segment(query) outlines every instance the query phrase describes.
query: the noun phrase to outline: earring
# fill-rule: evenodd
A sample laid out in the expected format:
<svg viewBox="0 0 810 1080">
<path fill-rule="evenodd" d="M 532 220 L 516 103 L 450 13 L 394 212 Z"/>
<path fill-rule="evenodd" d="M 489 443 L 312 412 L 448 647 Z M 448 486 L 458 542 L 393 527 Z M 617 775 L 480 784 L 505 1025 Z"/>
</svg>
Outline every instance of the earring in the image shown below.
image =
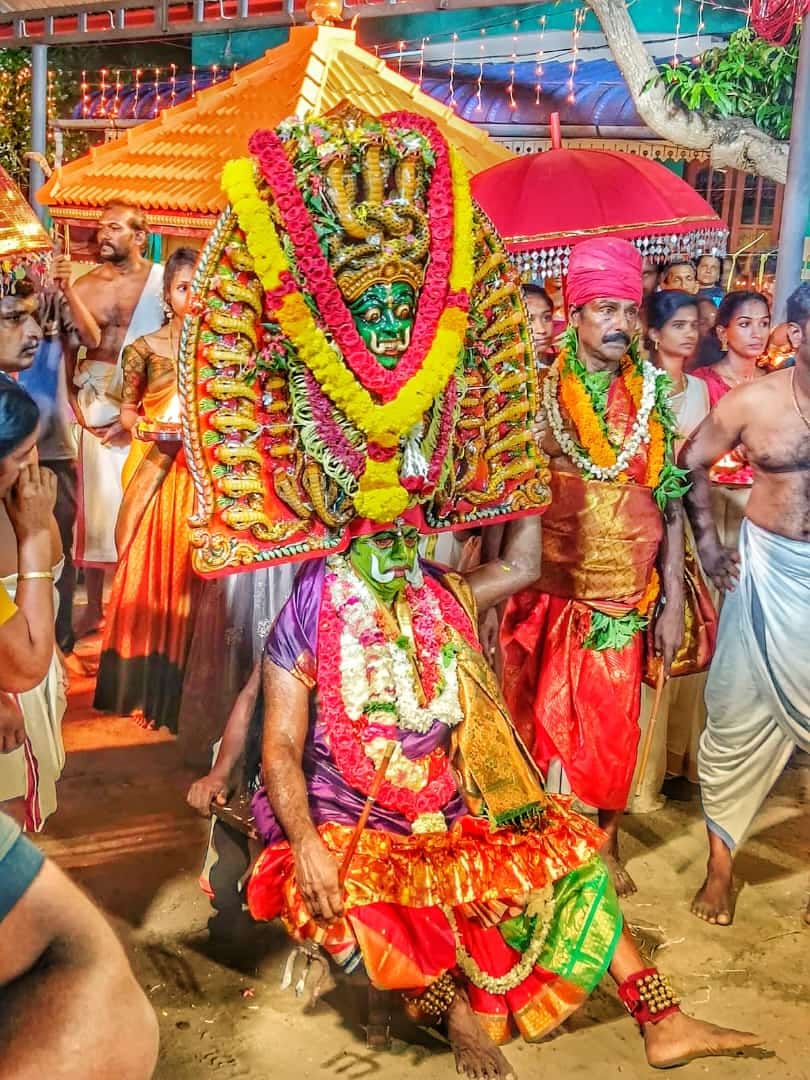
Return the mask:
<svg viewBox="0 0 810 1080">
<path fill-rule="evenodd" d="M 163 309 L 165 321 L 170 321 L 174 313 L 172 308 L 168 301 L 163 301 Z"/>
</svg>

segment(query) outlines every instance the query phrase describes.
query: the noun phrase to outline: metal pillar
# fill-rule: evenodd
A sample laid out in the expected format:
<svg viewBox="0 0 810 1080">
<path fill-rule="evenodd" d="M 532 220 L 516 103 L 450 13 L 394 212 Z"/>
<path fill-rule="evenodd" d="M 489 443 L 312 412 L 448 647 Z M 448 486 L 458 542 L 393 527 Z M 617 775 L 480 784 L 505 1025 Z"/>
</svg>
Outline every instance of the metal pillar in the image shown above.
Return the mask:
<svg viewBox="0 0 810 1080">
<path fill-rule="evenodd" d="M 32 46 L 31 105 L 31 150 L 44 156 L 46 152 L 47 126 L 47 55 L 48 49 L 47 45 L 37 44 Z M 35 194 L 44 183 L 45 179 L 42 169 L 36 161 L 31 159 L 29 165 L 29 200 L 40 220 L 44 220 L 47 209 L 35 201 Z"/>
<path fill-rule="evenodd" d="M 810 14 L 803 18 L 800 51 L 794 93 L 789 159 L 781 222 L 774 301 L 774 323 L 784 322 L 787 298 L 800 282 L 803 262 L 804 243 L 810 217 Z"/>
</svg>

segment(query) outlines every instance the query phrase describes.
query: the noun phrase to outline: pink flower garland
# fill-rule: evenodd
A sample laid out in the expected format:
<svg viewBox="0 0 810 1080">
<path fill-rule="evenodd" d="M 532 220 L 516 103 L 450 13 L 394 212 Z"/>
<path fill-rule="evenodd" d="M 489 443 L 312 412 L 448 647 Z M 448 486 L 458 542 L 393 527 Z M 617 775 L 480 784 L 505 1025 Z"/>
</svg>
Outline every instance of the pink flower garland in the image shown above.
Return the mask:
<svg viewBox="0 0 810 1080">
<path fill-rule="evenodd" d="M 333 407 L 308 368 L 302 365 L 304 380 L 306 384 L 308 401 L 318 437 L 339 462 L 355 476 L 362 474 L 366 460 L 364 454 L 352 447 L 338 423 L 334 418 Z"/>
<path fill-rule="evenodd" d="M 457 383 L 455 377 L 449 382 L 445 392 L 438 439 L 428 470 L 428 485 L 432 490 L 438 482 L 442 468 L 448 453 L 453 426 L 453 418 L 457 400 Z"/>
<path fill-rule="evenodd" d="M 375 775 L 375 765 L 365 752 L 362 737 L 366 724 L 355 726 L 347 714 L 341 692 L 340 642 L 343 623 L 332 599 L 332 576 L 327 572 L 319 622 L 319 638 L 325 647 L 320 650 L 318 684 L 321 717 L 332 756 L 338 769 L 349 784 L 362 794 L 368 794 Z M 445 752 L 439 749 L 429 755 L 429 780 L 420 792 L 416 792 L 384 781 L 376 798 L 380 806 L 402 815 L 411 822 L 422 814 L 440 812 L 457 793 L 457 786 Z M 409 586 L 406 595 L 411 606 L 416 649 L 424 680 L 426 693 L 435 694 L 439 680 L 438 657 L 442 644 L 436 627 L 420 597 L 420 591 Z M 435 581 L 427 577 L 423 588 L 428 588 L 437 600 L 444 616 L 444 622 L 458 631 L 471 644 L 475 644 L 475 634 L 464 611 L 455 599 Z M 366 647 L 384 639 L 383 629 L 378 625 L 378 640 L 361 642 Z"/>
<path fill-rule="evenodd" d="M 411 343 L 394 370 L 386 370 L 368 349 L 359 334 L 319 243 L 282 140 L 272 131 L 258 131 L 249 140 L 249 150 L 257 158 L 261 172 L 270 189 L 295 250 L 298 269 L 320 312 L 322 323 L 330 332 L 349 367 L 367 391 L 373 392 L 385 403 L 389 402 L 420 368 L 435 338 L 439 319 L 445 307 L 454 306 L 466 311 L 470 302 L 466 293 L 449 294 L 448 285 L 453 245 L 453 191 L 448 149 L 437 127 L 425 118 L 403 112 L 383 118 L 395 125 L 420 131 L 428 140 L 436 159 L 428 195 L 428 219 L 430 230 L 430 257 L 418 302 Z"/>
</svg>

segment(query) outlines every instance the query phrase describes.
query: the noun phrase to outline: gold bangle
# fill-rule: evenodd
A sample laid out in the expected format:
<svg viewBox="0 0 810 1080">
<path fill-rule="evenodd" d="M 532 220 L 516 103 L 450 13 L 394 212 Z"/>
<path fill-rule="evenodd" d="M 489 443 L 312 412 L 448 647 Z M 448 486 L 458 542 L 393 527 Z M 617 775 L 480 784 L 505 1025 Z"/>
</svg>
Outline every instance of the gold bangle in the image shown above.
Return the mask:
<svg viewBox="0 0 810 1080">
<path fill-rule="evenodd" d="M 31 572 L 20 574 L 16 577 L 18 582 L 29 580 L 34 580 L 43 579 L 53 581 L 54 579 L 53 571 L 40 571 L 38 572 Z"/>
</svg>

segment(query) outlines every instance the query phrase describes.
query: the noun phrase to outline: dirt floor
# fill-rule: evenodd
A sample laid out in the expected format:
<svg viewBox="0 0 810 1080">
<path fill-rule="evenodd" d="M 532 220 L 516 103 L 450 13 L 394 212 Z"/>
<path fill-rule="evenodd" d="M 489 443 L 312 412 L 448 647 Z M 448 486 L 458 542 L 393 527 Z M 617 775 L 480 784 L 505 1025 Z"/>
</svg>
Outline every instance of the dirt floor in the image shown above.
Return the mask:
<svg viewBox="0 0 810 1080">
<path fill-rule="evenodd" d="M 185 792 L 194 775 L 183 769 L 171 736 L 139 729 L 131 720 L 98 716 L 91 708 L 92 679 L 74 676 L 65 733 L 69 760 L 59 790 L 60 806 L 40 840 L 45 851 L 75 876 L 109 914 L 128 947 L 137 974 L 157 1012 L 163 1035 L 158 1080 L 294 1077 L 298 1080 L 356 1080 L 377 1075 L 399 1080 L 419 1074 L 431 1080 L 455 1076 L 453 1060 L 443 1043 L 399 1021 L 392 1053 L 369 1053 L 364 1037 L 365 1000 L 360 989 L 342 984 L 308 1015 L 293 995 L 278 988 L 289 946 L 276 926 L 258 928 L 242 950 L 214 950 L 207 940 L 208 902 L 197 885 L 208 826 L 185 805 Z M 628 819 L 625 848 L 640 894 L 625 905 L 627 919 L 656 951 L 656 962 L 675 980 L 687 1009 L 699 1017 L 761 1033 L 772 1056 L 693 1063 L 683 1076 L 749 1080 L 810 1080 L 810 930 L 800 919 L 810 886 L 810 761 L 803 759 L 789 769 L 765 809 L 736 869 L 743 883 L 735 925 L 729 929 L 707 927 L 689 915 L 688 901 L 702 878 L 705 840 L 697 803 L 671 802 L 659 813 Z M 607 981 L 560 1035 L 539 1045 L 512 1044 L 506 1051 L 520 1077 L 641 1077 L 653 1074 L 644 1063 L 640 1038 Z M 84 644 L 82 654 L 90 661 L 93 647 Z"/>
</svg>

